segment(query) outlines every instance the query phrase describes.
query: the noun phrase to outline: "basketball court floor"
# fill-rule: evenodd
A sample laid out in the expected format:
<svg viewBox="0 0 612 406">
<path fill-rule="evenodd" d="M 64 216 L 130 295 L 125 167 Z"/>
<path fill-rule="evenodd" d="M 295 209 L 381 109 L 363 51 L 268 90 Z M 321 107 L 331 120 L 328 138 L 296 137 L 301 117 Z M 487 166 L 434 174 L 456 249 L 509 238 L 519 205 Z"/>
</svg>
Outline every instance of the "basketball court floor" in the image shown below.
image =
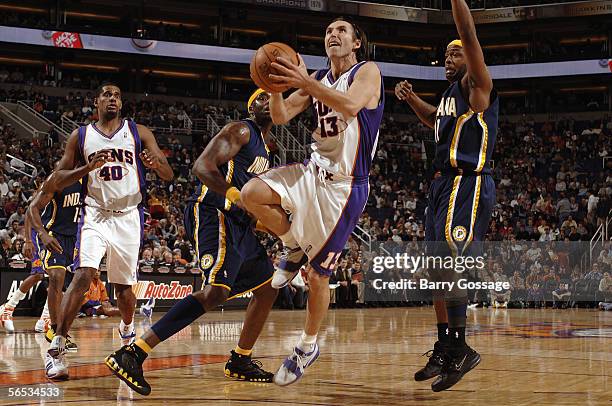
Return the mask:
<svg viewBox="0 0 612 406">
<path fill-rule="evenodd" d="M 448 392 L 432 393 L 429 382 L 415 382 L 412 376 L 428 359 L 420 354 L 429 350 L 434 340 L 432 307 L 416 308 L 355 309 L 331 310 L 320 335 L 321 356 L 298 383 L 288 387 L 232 381 L 223 376 L 223 366 L 240 333 L 243 311 L 220 311 L 207 314 L 196 323 L 156 348 L 145 363 L 145 374 L 152 387 L 152 395 L 145 397 L 134 393 L 111 374 L 103 363 L 104 357 L 120 345 L 116 319 L 77 319 L 72 333 L 80 351 L 68 355 L 71 380 L 57 384 L 64 390 L 63 399 L 27 400 L 6 397 L 8 387 L 46 383 L 41 355 L 48 347 L 43 335 L 34 333 L 35 318 L 15 318 L 16 334 L 10 335 L 0 332 L 0 393 L 4 394 L 0 404 L 145 405 L 190 404 L 221 405 L 475 405 L 612 405 L 612 313 L 593 310 L 531 310 L 475 309 L 467 313 L 472 327 L 467 341 L 483 355 L 481 364 Z M 261 360 L 267 369 L 275 370 L 289 353 L 301 331 L 305 311 L 273 311 L 255 349 L 255 357 Z M 137 333 L 141 333 L 147 324 L 138 318 Z"/>
</svg>

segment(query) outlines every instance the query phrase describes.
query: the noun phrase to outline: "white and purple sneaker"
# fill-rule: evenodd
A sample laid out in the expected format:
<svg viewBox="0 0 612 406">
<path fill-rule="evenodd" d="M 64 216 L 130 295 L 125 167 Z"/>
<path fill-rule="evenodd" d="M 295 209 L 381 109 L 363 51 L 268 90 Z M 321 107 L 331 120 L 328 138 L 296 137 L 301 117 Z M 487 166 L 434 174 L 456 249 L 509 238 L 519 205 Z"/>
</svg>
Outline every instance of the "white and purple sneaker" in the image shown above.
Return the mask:
<svg viewBox="0 0 612 406">
<path fill-rule="evenodd" d="M 285 246 L 281 254 L 279 264 L 275 270 L 271 284 L 272 288 L 279 289 L 285 287 L 295 278 L 303 265 L 308 261 L 308 257 L 300 247 L 290 248 Z"/>
<path fill-rule="evenodd" d="M 315 362 L 319 355 L 319 349 L 318 344 L 315 343 L 312 351 L 308 353 L 305 353 L 297 347 L 295 347 L 291 356 L 286 358 L 274 376 L 273 381 L 276 384 L 280 386 L 286 386 L 296 382 L 301 378 L 306 368 Z"/>
</svg>

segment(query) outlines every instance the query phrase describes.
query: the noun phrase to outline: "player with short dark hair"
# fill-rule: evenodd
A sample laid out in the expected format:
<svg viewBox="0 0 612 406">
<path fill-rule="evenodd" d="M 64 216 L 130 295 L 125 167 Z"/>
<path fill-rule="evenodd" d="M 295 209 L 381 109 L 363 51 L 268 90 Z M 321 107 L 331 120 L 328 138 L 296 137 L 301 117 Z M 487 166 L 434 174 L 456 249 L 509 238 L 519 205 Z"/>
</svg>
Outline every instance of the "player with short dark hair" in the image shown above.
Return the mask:
<svg viewBox="0 0 612 406">
<path fill-rule="evenodd" d="M 78 161 L 88 165 L 100 152 L 106 155 L 104 165 L 83 175 L 83 205 L 77 231 L 74 264 L 74 277 L 62 300 L 60 309 L 57 313 L 57 329 L 45 361 L 48 377 L 52 379 L 68 379 L 68 370 L 64 364 L 64 356 L 67 333 L 82 304 L 82 299 L 100 265 L 102 259 L 106 256 L 108 282 L 113 283 L 122 317 L 119 326 L 119 334 L 125 343 L 135 340 L 135 331 L 133 318 L 136 301 L 132 286 L 137 283 L 137 263 L 144 228 L 143 205 L 146 193 L 145 167 L 154 170 L 161 179 L 168 181 L 173 178 L 173 171 L 159 147 L 152 132 L 146 127 L 121 117 L 122 100 L 120 87 L 112 83 L 103 83 L 96 92 L 94 103 L 99 113 L 99 120 L 73 131 L 67 142 L 64 154 L 58 165 L 58 170 L 74 168 Z"/>
<path fill-rule="evenodd" d="M 434 161 L 435 177 L 430 188 L 426 222 L 426 241 L 441 242 L 431 250 L 434 255 L 473 256 L 479 255 L 495 203 L 495 187 L 489 163 L 492 157 L 498 122 L 499 100 L 486 65 L 469 8 L 464 0 L 451 0 L 453 16 L 460 39 L 449 42 L 445 56 L 445 66 L 446 78 L 451 84 L 444 93 L 437 108 L 419 98 L 413 91 L 411 85 L 405 81 L 398 83 L 395 90 L 398 99 L 406 101 L 422 122 L 434 130 L 436 146 Z M 454 289 L 450 292 L 434 292 L 434 303 L 438 324 L 438 338 L 426 366 L 415 374 L 415 380 L 420 381 L 439 376 L 432 384 L 432 390 L 437 392 L 451 387 L 480 362 L 480 355 L 466 344 L 465 337 L 467 302 L 467 290 Z M 452 271 L 448 275 L 439 270 L 430 270 L 430 278 L 457 279 L 460 274 Z"/>
</svg>

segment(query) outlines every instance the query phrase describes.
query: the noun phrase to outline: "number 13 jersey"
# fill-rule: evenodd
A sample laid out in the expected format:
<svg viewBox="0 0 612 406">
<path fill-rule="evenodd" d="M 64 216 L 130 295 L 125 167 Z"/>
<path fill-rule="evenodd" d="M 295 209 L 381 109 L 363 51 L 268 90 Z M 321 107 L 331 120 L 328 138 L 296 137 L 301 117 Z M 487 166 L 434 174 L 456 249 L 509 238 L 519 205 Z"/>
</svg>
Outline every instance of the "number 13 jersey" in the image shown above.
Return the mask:
<svg viewBox="0 0 612 406">
<path fill-rule="evenodd" d="M 143 202 L 146 190 L 145 169 L 140 157 L 142 149 L 141 140 L 135 122 L 124 119 L 118 129 L 113 133 L 109 135 L 104 134 L 94 123 L 79 128 L 79 145 L 83 159 L 88 163 L 95 153 L 101 150 L 109 150 L 111 155 L 111 161 L 106 163 L 101 167 L 90 172 L 84 181 L 84 196 L 83 201 L 85 205 L 112 211 L 128 211 L 137 207 Z"/>
<path fill-rule="evenodd" d="M 312 149 L 311 159 L 320 167 L 330 172 L 347 176 L 361 177 L 369 175 L 371 164 L 375 153 L 384 107 L 384 89 L 381 78 L 380 100 L 377 107 L 373 109 L 362 108 L 355 117 L 346 117 L 341 113 L 335 111 L 314 97 L 313 104 L 317 117 L 318 127 L 313 133 L 314 142 Z M 317 71 L 315 77 L 322 85 L 346 94 L 352 84 L 356 73 L 366 62 L 365 61 L 356 64 L 335 80 L 330 69 Z"/>
</svg>

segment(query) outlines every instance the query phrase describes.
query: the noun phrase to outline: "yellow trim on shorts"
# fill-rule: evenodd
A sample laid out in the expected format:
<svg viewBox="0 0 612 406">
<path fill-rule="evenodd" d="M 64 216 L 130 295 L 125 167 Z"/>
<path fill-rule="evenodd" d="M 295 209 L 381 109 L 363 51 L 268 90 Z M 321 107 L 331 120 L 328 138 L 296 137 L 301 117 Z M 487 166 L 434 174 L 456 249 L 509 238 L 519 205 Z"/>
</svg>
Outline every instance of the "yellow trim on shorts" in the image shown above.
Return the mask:
<svg viewBox="0 0 612 406">
<path fill-rule="evenodd" d="M 55 266 L 51 266 L 44 269 L 46 271 L 53 269 L 60 269 L 67 270 L 67 267 L 59 265 L 53 265 Z"/>
<path fill-rule="evenodd" d="M 226 251 L 226 230 L 224 222 L 225 218 L 223 213 L 217 209 L 219 221 L 219 245 L 217 255 L 216 262 L 209 276 L 209 285 L 218 286 L 223 286 L 227 287 L 227 285 L 220 284 L 216 284 L 215 281 L 216 275 L 223 265 L 225 257 Z"/>
<path fill-rule="evenodd" d="M 477 114 L 477 119 L 483 130 L 483 132 L 480 150 L 479 159 L 477 166 L 475 170 L 477 172 L 481 172 L 486 162 L 486 154 L 488 142 L 488 127 L 484 119 L 484 112 L 482 112 Z"/>
<path fill-rule="evenodd" d="M 207 192 L 208 188 L 203 184 L 202 185 L 201 193 L 198 197 L 194 206 L 194 217 L 195 221 L 194 234 L 193 236 L 194 240 L 196 253 L 196 257 L 198 260 L 198 266 L 201 270 L 200 264 L 199 241 L 198 234 L 199 236 L 199 205 L 203 200 Z"/>
<path fill-rule="evenodd" d="M 477 212 L 479 201 L 481 188 L 482 176 L 475 176 L 476 179 L 474 195 L 472 208 L 472 212 L 470 222 L 470 230 L 465 244 L 462 249 L 462 253 L 464 252 L 473 240 L 473 230 L 476 219 Z"/>
<path fill-rule="evenodd" d="M 451 250 L 452 255 L 455 256 L 457 255 L 457 247 L 453 239 L 451 231 L 454 212 L 457 194 L 461 183 L 462 176 L 455 176 L 451 193 L 449 201 L 445 226 L 445 237 L 448 244 Z"/>
<path fill-rule="evenodd" d="M 272 277 L 269 278 L 269 279 L 259 285 L 258 285 L 255 287 L 240 293 L 238 293 L 226 299 L 226 301 L 230 300 L 240 295 L 243 295 L 256 290 L 268 283 L 274 278 Z"/>
<path fill-rule="evenodd" d="M 57 204 L 54 198 L 53 200 L 52 198 L 51 202 L 53 206 L 53 210 L 52 213 L 51 218 L 47 224 L 45 226 L 46 229 L 48 229 L 54 224 L 57 212 Z"/>
<path fill-rule="evenodd" d="M 228 172 L 226 178 L 226 182 L 231 185 L 231 184 L 233 178 L 234 168 L 234 161 L 233 159 L 229 161 L 228 162 Z M 231 208 L 231 204 L 232 204 L 230 200 L 226 198 L 224 204 L 225 211 L 226 210 L 230 210 Z"/>
<path fill-rule="evenodd" d="M 470 108 L 467 112 L 458 118 L 455 127 L 454 131 L 453 136 L 449 150 L 450 154 L 450 163 L 452 167 L 457 167 L 457 153 L 459 142 L 459 140 L 462 128 L 466 121 L 470 119 L 474 113 Z"/>
</svg>

